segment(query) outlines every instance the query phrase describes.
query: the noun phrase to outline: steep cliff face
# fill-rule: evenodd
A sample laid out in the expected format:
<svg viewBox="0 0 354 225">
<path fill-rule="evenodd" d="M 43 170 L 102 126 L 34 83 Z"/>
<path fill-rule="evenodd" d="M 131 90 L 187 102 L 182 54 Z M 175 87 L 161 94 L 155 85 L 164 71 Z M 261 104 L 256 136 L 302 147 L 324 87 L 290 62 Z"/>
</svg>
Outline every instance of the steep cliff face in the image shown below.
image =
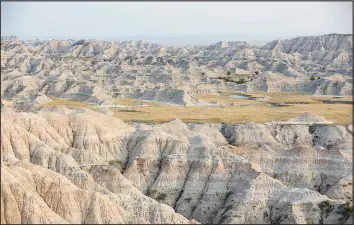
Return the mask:
<svg viewBox="0 0 354 225">
<path fill-rule="evenodd" d="M 217 126 L 192 124 L 188 125 L 177 119 L 167 123 L 144 129 L 136 130 L 116 118 L 93 112 L 68 112 L 62 108 L 56 114 L 53 107 L 51 112 L 27 113 L 2 113 L 1 118 L 1 184 L 1 207 L 2 223 L 198 223 L 302 223 L 311 221 L 317 223 L 321 221 L 339 223 L 348 222 L 351 202 L 351 187 L 352 159 L 340 151 L 317 150 L 302 145 L 311 141 L 311 134 L 306 126 L 282 128 L 259 124 L 238 126 L 225 131 L 226 139 L 218 130 Z M 330 132 L 315 128 L 314 133 L 319 135 L 319 141 L 329 142 L 322 133 Z M 247 147 L 248 143 L 268 143 L 268 147 L 254 148 Z M 242 148 L 225 144 L 231 136 Z M 290 122 L 298 121 L 302 122 L 311 117 L 305 115 L 296 118 Z M 292 138 L 296 133 L 300 141 L 293 144 Z M 271 150 L 272 144 L 279 146 L 278 152 Z M 320 122 L 325 119 L 314 116 L 312 120 Z M 342 136 L 340 128 L 333 128 Z M 284 152 L 284 145 L 291 149 Z M 277 130 L 277 136 L 272 133 Z"/>
</svg>

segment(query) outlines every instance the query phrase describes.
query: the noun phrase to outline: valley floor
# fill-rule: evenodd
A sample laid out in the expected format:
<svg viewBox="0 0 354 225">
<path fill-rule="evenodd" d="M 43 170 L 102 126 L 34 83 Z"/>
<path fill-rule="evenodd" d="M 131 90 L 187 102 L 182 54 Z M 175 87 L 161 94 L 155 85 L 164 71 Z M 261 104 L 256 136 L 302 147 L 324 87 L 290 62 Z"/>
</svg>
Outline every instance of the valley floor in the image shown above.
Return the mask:
<svg viewBox="0 0 354 225">
<path fill-rule="evenodd" d="M 337 124 L 347 125 L 352 123 L 352 96 L 339 98 L 333 97 L 318 97 L 307 94 L 278 92 L 270 93 L 246 93 L 254 99 L 239 99 L 233 95 L 242 95 L 242 92 L 227 91 L 216 94 L 201 94 L 193 96 L 196 99 L 203 102 L 192 106 L 179 106 L 139 100 L 127 99 L 115 99 L 111 102 L 119 107 L 113 107 L 107 106 L 116 116 L 126 122 L 130 121 L 145 122 L 153 122 L 160 123 L 169 121 L 175 118 L 178 118 L 185 122 L 218 123 L 246 123 L 250 122 L 261 123 L 279 120 L 287 120 L 305 112 L 311 112 L 323 116 L 327 119 Z M 88 103 L 72 100 L 55 98 L 45 106 L 55 106 L 60 105 L 70 107 L 85 107 L 91 109 L 96 109 L 101 106 L 89 105 Z M 256 98 L 267 98 L 264 101 L 254 100 Z"/>
</svg>

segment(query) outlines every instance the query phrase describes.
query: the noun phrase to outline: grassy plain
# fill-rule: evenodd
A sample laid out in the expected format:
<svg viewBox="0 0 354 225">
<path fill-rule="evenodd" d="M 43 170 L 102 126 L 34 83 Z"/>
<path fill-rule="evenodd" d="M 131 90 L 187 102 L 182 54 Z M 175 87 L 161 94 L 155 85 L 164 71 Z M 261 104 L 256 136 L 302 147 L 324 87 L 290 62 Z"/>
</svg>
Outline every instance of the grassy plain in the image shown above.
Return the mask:
<svg viewBox="0 0 354 225">
<path fill-rule="evenodd" d="M 345 100 L 352 101 L 352 97 L 336 99 L 332 97 L 315 97 L 311 95 L 294 93 L 246 93 L 255 97 L 262 97 L 266 96 L 270 97 L 268 101 L 243 100 L 231 97 L 229 95 L 241 92 L 227 91 L 216 94 L 211 94 L 195 95 L 194 97 L 208 102 L 215 101 L 226 104 L 228 106 L 193 106 L 189 107 L 181 106 L 174 106 L 156 103 L 130 99 L 113 99 L 113 104 L 127 105 L 129 109 L 114 108 L 110 108 L 116 116 L 124 121 L 154 122 L 159 123 L 169 121 L 174 118 L 178 118 L 186 122 L 196 122 L 219 123 L 223 122 L 232 123 L 246 123 L 250 122 L 261 123 L 277 120 L 287 120 L 305 112 L 311 112 L 323 116 L 328 120 L 340 124 L 352 124 L 352 104 L 328 104 L 323 102 L 323 100 L 341 101 Z M 75 107 L 86 107 L 92 109 L 96 107 L 86 103 L 72 100 L 58 99 L 53 99 L 53 101 L 45 105 L 59 105 Z M 284 107 L 271 107 L 269 103 L 278 104 L 283 104 L 289 102 L 306 102 L 309 104 L 288 104 Z M 241 104 L 244 106 L 229 106 L 231 103 Z M 137 106 L 143 103 L 149 106 Z"/>
<path fill-rule="evenodd" d="M 51 98 L 52 100 L 51 102 L 41 105 L 44 106 L 60 106 L 58 105 L 69 107 L 77 108 L 84 107 L 93 110 L 97 109 L 97 107 L 93 105 L 88 104 L 87 102 L 83 102 L 78 100 L 73 99 L 57 98 Z"/>
</svg>

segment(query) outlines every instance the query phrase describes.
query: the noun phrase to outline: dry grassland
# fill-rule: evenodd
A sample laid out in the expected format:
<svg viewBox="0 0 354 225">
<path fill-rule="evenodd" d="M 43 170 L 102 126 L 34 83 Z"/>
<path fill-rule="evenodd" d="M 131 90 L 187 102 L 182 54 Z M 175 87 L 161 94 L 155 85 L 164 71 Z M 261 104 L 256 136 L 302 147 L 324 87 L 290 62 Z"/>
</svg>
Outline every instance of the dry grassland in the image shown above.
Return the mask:
<svg viewBox="0 0 354 225">
<path fill-rule="evenodd" d="M 341 99 L 335 99 L 332 97 L 315 97 L 311 95 L 292 93 L 246 93 L 255 97 L 269 96 L 271 98 L 266 102 L 251 100 L 242 100 L 228 96 L 239 92 L 221 92 L 223 93 L 213 94 L 195 95 L 194 97 L 210 102 L 215 101 L 229 105 L 233 103 L 245 105 L 246 106 L 194 106 L 190 107 L 180 106 L 173 106 L 150 102 L 128 99 L 113 99 L 113 104 L 128 105 L 129 109 L 110 108 L 116 116 L 124 121 L 154 122 L 159 123 L 169 121 L 174 118 L 178 118 L 186 122 L 196 122 L 219 123 L 223 122 L 232 123 L 246 123 L 250 122 L 261 123 L 277 120 L 287 120 L 305 112 L 311 112 L 323 116 L 328 120 L 340 124 L 352 124 L 352 104 L 324 104 L 321 100 L 344 101 L 342 100 L 352 101 L 352 97 L 348 97 Z M 86 107 L 92 109 L 97 108 L 84 102 L 62 99 L 53 99 L 53 101 L 45 105 L 59 105 L 75 107 Z M 269 103 L 279 104 L 283 104 L 287 102 L 300 102 L 308 102 L 308 104 L 290 104 L 284 107 L 271 107 Z M 143 103 L 149 107 L 140 106 L 135 106 L 143 104 Z"/>
</svg>

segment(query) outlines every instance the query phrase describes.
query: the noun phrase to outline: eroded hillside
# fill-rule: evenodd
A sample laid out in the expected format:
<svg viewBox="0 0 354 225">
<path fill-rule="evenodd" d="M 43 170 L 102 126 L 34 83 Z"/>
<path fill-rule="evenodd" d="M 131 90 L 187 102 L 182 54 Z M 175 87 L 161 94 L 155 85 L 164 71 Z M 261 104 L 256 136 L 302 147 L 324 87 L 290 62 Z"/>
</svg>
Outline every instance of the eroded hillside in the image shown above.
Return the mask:
<svg viewBox="0 0 354 225">
<path fill-rule="evenodd" d="M 277 40 L 260 47 L 244 42 L 220 42 L 207 46 L 188 46 L 178 47 L 164 46 L 143 41 L 114 42 L 91 40 L 46 40 L 26 41 L 11 37 L 1 38 L 1 223 L 53 223 L 154 224 L 158 223 L 185 224 L 243 224 L 247 223 L 286 224 L 351 224 L 353 212 L 352 191 L 352 103 L 352 35 L 330 34 L 327 35 L 295 38 L 290 40 Z"/>
<path fill-rule="evenodd" d="M 109 101 L 113 98 L 131 98 L 183 105 L 195 104 L 199 101 L 193 97 L 194 94 L 213 93 L 224 90 L 234 90 L 250 92 L 255 91 L 261 91 L 272 92 L 276 91 L 293 92 L 301 92 L 319 95 L 331 95 L 346 96 L 352 94 L 352 35 L 329 34 L 321 36 L 301 37 L 289 40 L 271 42 L 261 47 L 254 46 L 245 42 L 221 42 L 208 46 L 192 46 L 176 47 L 164 46 L 143 41 L 114 42 L 93 40 L 80 40 L 22 41 L 15 38 L 2 37 L 1 46 L 1 96 L 7 98 L 15 98 L 19 101 L 34 101 L 40 94 L 50 97 L 57 97 L 74 99 L 99 104 Z M 25 99 L 21 96 L 31 96 Z M 316 80 L 311 80 L 312 75 Z"/>
<path fill-rule="evenodd" d="M 207 223 L 321 223 L 350 223 L 352 210 L 352 159 L 345 143 L 351 142 L 352 134 L 340 126 L 322 125 L 318 128 L 307 125 L 291 125 L 272 128 L 278 132 L 275 136 L 266 124 L 249 124 L 244 127 L 225 127 L 215 124 L 186 124 L 177 119 L 160 125 L 133 127 L 113 117 L 89 110 L 78 112 L 69 112 L 62 109 L 33 113 L 2 113 L 1 122 L 1 145 L 2 169 L 1 204 L 2 223 Z M 323 118 L 309 114 L 304 114 L 288 122 L 306 122 L 320 123 Z M 331 142 L 328 138 L 333 130 L 338 131 L 341 139 L 329 146 L 325 144 L 319 149 L 318 144 Z M 259 133 L 269 130 L 270 134 L 262 134 L 257 138 Z M 296 137 L 292 133 L 304 134 Z M 311 141 L 317 135 L 316 142 Z M 239 148 L 227 143 L 236 144 Z"/>
</svg>

